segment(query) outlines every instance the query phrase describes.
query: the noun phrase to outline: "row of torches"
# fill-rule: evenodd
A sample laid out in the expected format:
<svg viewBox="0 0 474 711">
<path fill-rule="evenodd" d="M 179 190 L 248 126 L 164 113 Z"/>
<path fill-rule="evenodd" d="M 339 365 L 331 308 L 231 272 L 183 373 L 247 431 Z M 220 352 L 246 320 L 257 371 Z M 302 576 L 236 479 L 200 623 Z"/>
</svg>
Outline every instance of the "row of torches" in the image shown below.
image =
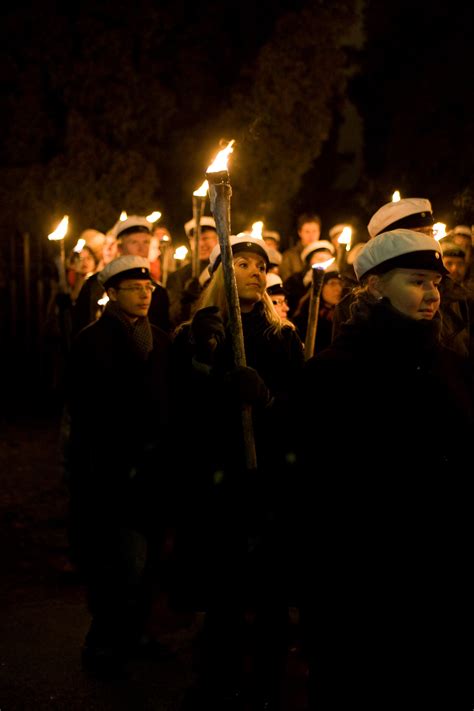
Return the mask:
<svg viewBox="0 0 474 711">
<path fill-rule="evenodd" d="M 199 241 L 201 229 L 201 219 L 207 195 L 209 194 L 211 210 L 214 217 L 220 246 L 229 319 L 229 327 L 236 366 L 246 366 L 241 316 L 230 241 L 230 198 L 232 193 L 227 164 L 235 142 L 231 140 L 219 153 L 206 170 L 206 179 L 198 189 L 193 192 L 193 216 L 196 225 L 192 265 L 193 276 L 198 276 L 199 262 Z M 305 359 L 309 358 L 313 355 L 318 321 L 319 305 L 324 273 L 336 259 L 332 258 L 324 262 L 313 265 L 312 280 L 307 335 L 305 343 Z M 242 405 L 242 415 L 246 468 L 253 471 L 257 466 L 250 405 Z M 61 250 L 61 265 L 60 284 L 66 285 L 64 239 L 68 229 L 69 217 L 65 215 L 54 232 L 48 235 L 48 240 L 59 241 Z M 352 228 L 348 225 L 343 228 L 338 240 L 340 247 L 337 254 L 337 262 L 340 269 L 343 263 L 344 252 L 351 250 Z M 439 240 L 446 236 L 446 224 L 438 223 L 434 225 L 436 239 Z M 263 221 L 253 223 L 251 235 L 262 239 Z M 185 259 L 188 249 L 184 246 L 176 249 L 173 257 L 178 260 Z M 151 224 L 161 217 L 161 212 L 155 211 L 146 218 Z M 73 250 L 80 253 L 86 242 L 80 239 Z M 395 202 L 400 200 L 400 191 L 395 191 L 391 199 Z M 127 219 L 126 212 L 122 212 L 119 219 L 123 221 Z"/>
</svg>

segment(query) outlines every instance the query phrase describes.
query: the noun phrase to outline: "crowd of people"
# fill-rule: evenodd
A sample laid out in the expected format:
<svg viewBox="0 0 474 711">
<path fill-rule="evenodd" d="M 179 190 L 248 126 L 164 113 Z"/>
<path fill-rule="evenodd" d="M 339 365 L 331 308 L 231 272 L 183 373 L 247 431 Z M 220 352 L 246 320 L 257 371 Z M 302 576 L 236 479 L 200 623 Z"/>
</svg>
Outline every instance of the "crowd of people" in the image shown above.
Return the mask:
<svg viewBox="0 0 474 711">
<path fill-rule="evenodd" d="M 71 342 L 67 363 L 65 414 L 68 430 L 65 464 L 71 502 L 69 527 L 71 555 L 86 583 L 91 624 L 81 653 L 84 669 L 104 679 L 126 674 L 127 660 L 140 654 L 162 659 L 168 650 L 149 633 L 153 596 L 162 571 L 163 547 L 172 539 L 167 584 L 171 606 L 205 614 L 196 660 L 196 682 L 183 699 L 183 709 L 278 709 L 288 651 L 290 607 L 299 610 L 299 635 L 308 672 L 308 708 L 341 709 L 356 704 L 368 709 L 424 707 L 466 689 L 470 669 L 464 654 L 470 635 L 470 610 L 467 603 L 470 526 L 465 448 L 474 424 L 472 246 L 471 228 L 459 225 L 438 241 L 431 203 L 425 198 L 408 198 L 381 206 L 369 220 L 367 237 L 349 251 L 339 240 L 345 225 L 336 225 L 322 238 L 320 216 L 309 213 L 297 218 L 298 243 L 281 253 L 279 233 L 245 231 L 230 237 L 231 265 L 224 263 L 213 217 L 202 217 L 197 245 L 194 219 L 184 225 L 193 259 L 176 268 L 170 231 L 137 215 L 118 222 L 107 235 L 91 234 L 69 262 Z M 323 270 L 320 292 L 316 293 L 313 270 Z M 83 382 L 98 383 L 93 398 Z M 317 330 L 309 327 L 316 302 Z M 229 301 L 229 284 L 235 290 L 236 304 Z"/>
</svg>

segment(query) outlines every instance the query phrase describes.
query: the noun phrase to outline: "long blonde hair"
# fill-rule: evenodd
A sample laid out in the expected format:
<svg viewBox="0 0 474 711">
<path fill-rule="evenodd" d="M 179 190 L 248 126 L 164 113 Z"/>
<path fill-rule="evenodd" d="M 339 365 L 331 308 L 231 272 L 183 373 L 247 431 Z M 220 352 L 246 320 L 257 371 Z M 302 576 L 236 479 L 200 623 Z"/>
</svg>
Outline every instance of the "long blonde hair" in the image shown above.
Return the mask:
<svg viewBox="0 0 474 711">
<path fill-rule="evenodd" d="M 221 313 L 225 322 L 228 320 L 227 300 L 225 294 L 224 274 L 222 264 L 219 265 L 203 291 L 196 306 L 196 311 L 202 308 L 213 306 L 217 306 Z M 295 329 L 294 324 L 286 319 L 282 319 L 276 311 L 270 297 L 265 290 L 262 298 L 263 308 L 265 316 L 268 322 L 268 330 L 275 333 L 280 334 L 284 327 L 288 327 Z"/>
</svg>

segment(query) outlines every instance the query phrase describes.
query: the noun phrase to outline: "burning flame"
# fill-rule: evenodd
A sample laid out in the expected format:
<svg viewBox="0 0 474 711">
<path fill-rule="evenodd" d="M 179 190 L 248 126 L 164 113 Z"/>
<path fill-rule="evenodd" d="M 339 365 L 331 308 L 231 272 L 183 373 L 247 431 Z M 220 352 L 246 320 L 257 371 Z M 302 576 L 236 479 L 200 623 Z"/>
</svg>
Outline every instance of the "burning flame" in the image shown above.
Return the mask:
<svg viewBox="0 0 474 711">
<path fill-rule="evenodd" d="M 397 190 L 393 192 L 392 198 L 392 202 L 396 202 L 400 201 L 401 197 L 400 192 Z"/>
<path fill-rule="evenodd" d="M 346 251 L 349 251 L 351 247 L 352 229 L 350 226 L 345 226 L 342 231 L 338 239 L 338 243 L 341 244 L 345 244 L 346 246 Z"/>
<path fill-rule="evenodd" d="M 86 244 L 86 240 L 82 238 L 80 238 L 73 249 L 74 252 L 79 253 L 80 253 Z"/>
<path fill-rule="evenodd" d="M 174 256 L 173 254 L 174 259 L 179 260 L 183 260 L 186 256 L 188 252 L 188 250 L 185 245 L 178 247 L 175 251 Z"/>
<path fill-rule="evenodd" d="M 219 152 L 214 160 L 208 168 L 206 172 L 209 173 L 224 171 L 227 171 L 227 163 L 229 155 L 233 152 L 233 146 L 236 140 L 232 139 L 224 149 Z"/>
<path fill-rule="evenodd" d="M 146 216 L 146 219 L 151 223 L 153 223 L 160 219 L 162 213 L 158 211 L 155 211 L 150 214 L 151 215 Z"/>
<path fill-rule="evenodd" d="M 100 306 L 105 306 L 109 300 L 109 298 L 106 293 L 105 293 L 103 297 L 97 301 L 97 304 Z"/>
<path fill-rule="evenodd" d="M 262 233 L 264 224 L 263 221 L 258 221 L 254 223 L 253 222 L 252 227 L 251 236 L 255 238 L 263 239 L 262 238 Z"/>
<path fill-rule="evenodd" d="M 207 194 L 209 185 L 207 180 L 205 180 L 198 189 L 193 192 L 193 195 L 197 197 L 205 197 Z"/>
<path fill-rule="evenodd" d="M 434 234 L 433 235 L 436 240 L 439 241 L 445 237 L 447 233 L 446 228 L 446 224 L 444 223 L 435 223 L 433 226 L 433 230 Z"/>
<path fill-rule="evenodd" d="M 125 221 L 127 218 L 128 217 L 126 211 L 122 211 L 119 218 L 120 221 Z"/>
<path fill-rule="evenodd" d="M 69 219 L 66 214 L 61 221 L 58 226 L 53 232 L 48 235 L 48 239 L 54 241 L 58 241 L 64 239 L 68 229 L 68 225 Z"/>
<path fill-rule="evenodd" d="M 162 242 L 166 242 L 170 241 L 170 237 L 168 235 L 164 234 L 161 238 L 160 241 Z"/>
<path fill-rule="evenodd" d="M 335 260 L 335 258 L 334 257 L 322 262 L 313 264 L 312 267 L 314 269 L 325 270 L 331 265 L 332 265 Z"/>
</svg>

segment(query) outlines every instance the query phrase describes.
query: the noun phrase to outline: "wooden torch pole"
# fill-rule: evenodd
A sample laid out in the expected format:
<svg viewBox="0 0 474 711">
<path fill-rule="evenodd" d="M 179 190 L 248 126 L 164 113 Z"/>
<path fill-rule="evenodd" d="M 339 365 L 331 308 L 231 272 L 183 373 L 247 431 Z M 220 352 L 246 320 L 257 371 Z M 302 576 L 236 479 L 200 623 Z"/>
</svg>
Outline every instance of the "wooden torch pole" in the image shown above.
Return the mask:
<svg viewBox="0 0 474 711">
<path fill-rule="evenodd" d="M 192 276 L 196 278 L 199 277 L 199 245 L 201 233 L 201 218 L 205 204 L 206 196 L 202 197 L 193 195 L 193 217 L 195 222 L 194 237 L 194 248 L 192 258 Z"/>
<path fill-rule="evenodd" d="M 211 210 L 215 219 L 221 253 L 221 258 L 223 269 L 227 306 L 229 314 L 229 325 L 235 362 L 236 366 L 246 366 L 246 361 L 240 307 L 230 240 L 230 200 L 232 192 L 228 171 L 220 171 L 206 174 L 209 184 L 209 193 Z M 255 470 L 257 465 L 251 406 L 242 405 L 242 417 L 246 466 L 248 470 Z"/>
<path fill-rule="evenodd" d="M 308 320 L 304 352 L 306 361 L 314 355 L 315 342 L 316 336 L 319 311 L 320 299 L 324 275 L 324 269 L 318 268 L 315 264 L 312 268 L 312 281 Z"/>
</svg>

